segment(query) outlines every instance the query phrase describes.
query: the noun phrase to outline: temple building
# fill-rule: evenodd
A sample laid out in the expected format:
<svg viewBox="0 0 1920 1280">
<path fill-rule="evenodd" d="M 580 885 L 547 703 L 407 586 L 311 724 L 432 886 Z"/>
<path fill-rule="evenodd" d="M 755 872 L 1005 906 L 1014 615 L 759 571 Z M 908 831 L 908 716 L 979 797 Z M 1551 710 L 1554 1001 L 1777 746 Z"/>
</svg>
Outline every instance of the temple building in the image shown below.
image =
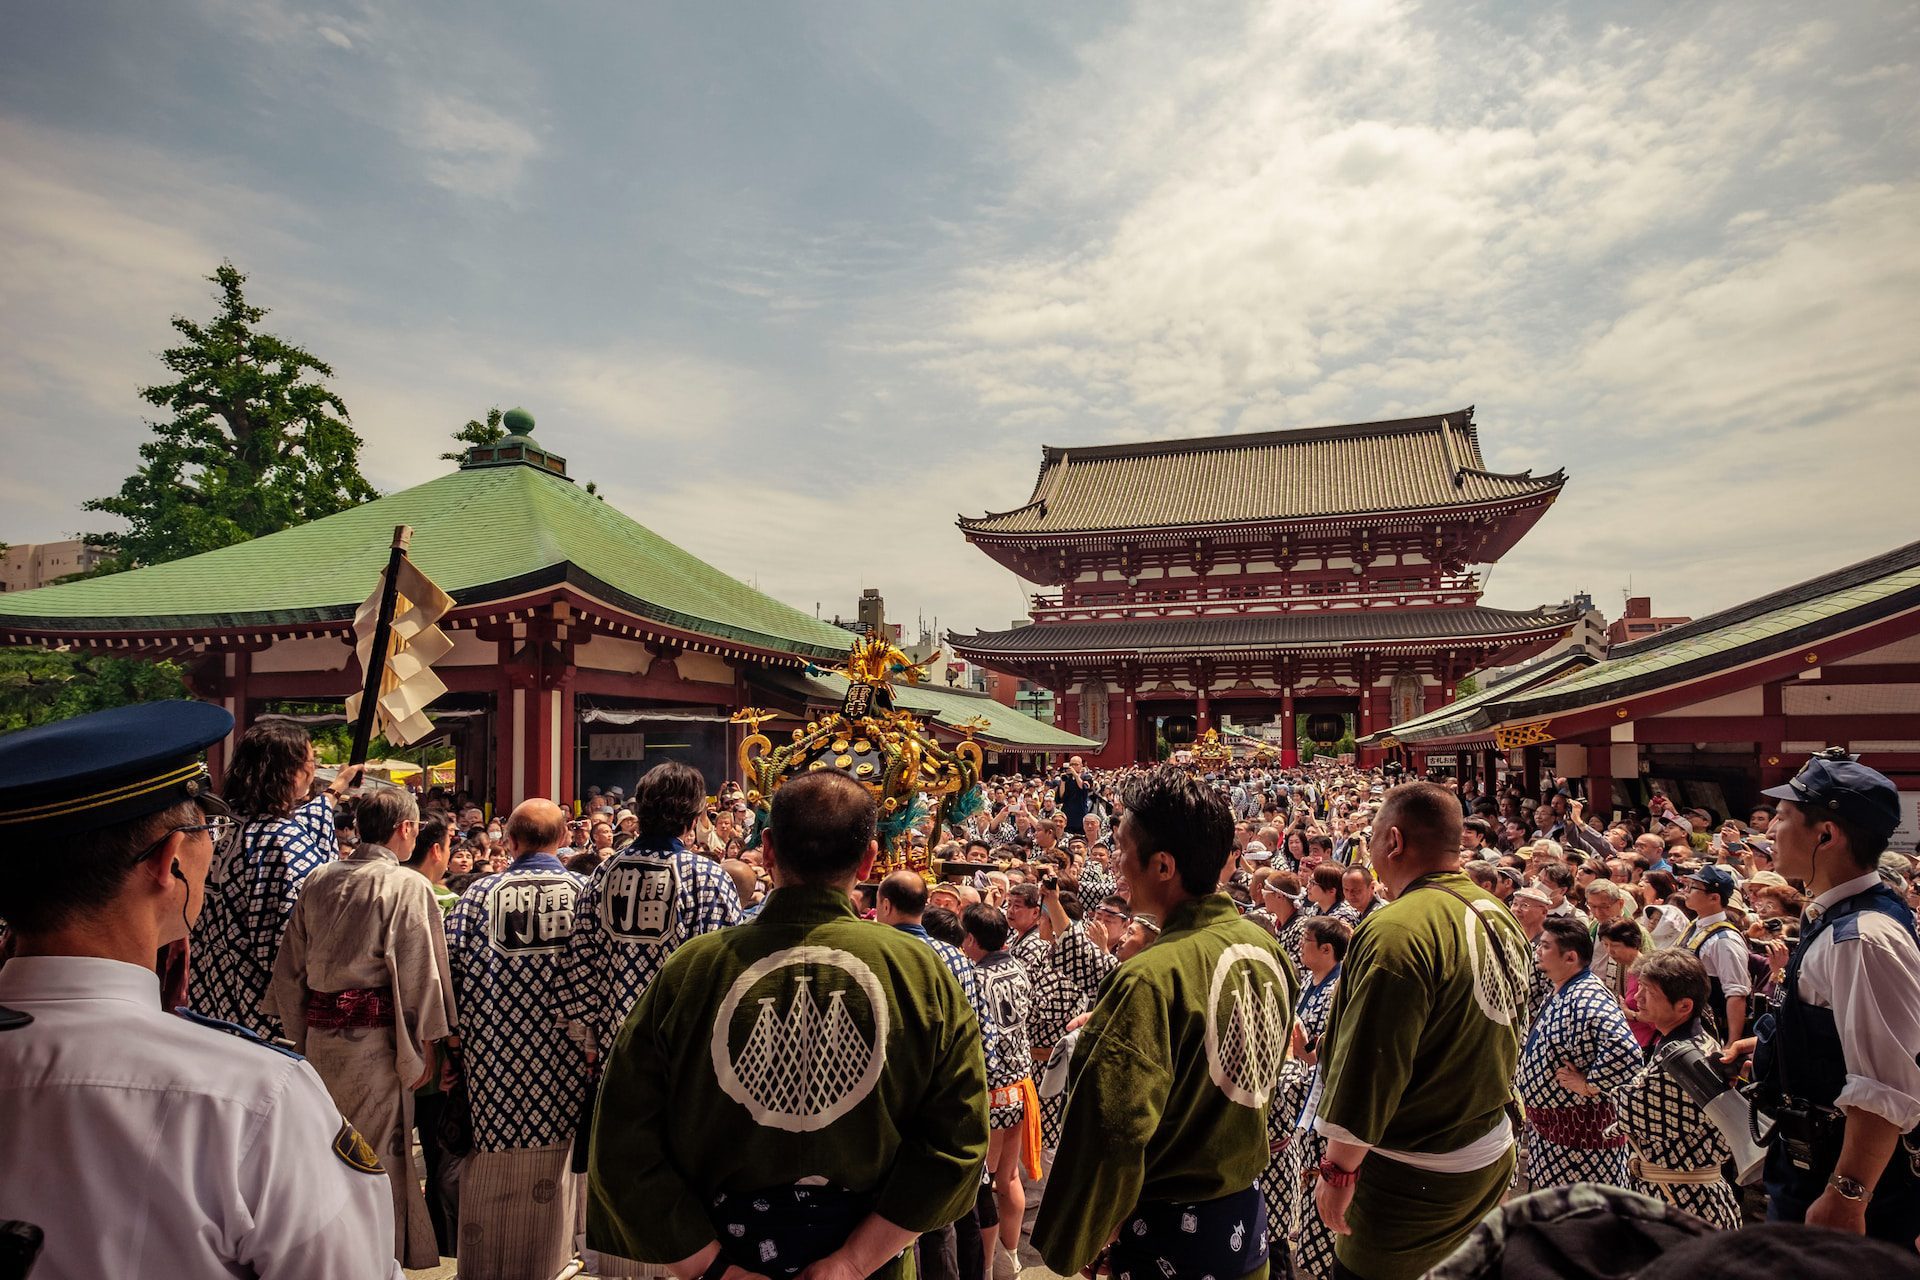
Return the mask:
<svg viewBox="0 0 1920 1280">
<path fill-rule="evenodd" d="M 968 540 L 1024 579 L 1054 589 L 1033 596 L 1030 624 L 950 638 L 957 655 L 987 668 L 1023 677 L 1055 691 L 1058 725 L 1104 744 L 1094 759 L 1103 766 L 1145 761 L 1218 723 L 1304 725 L 1317 741 L 1365 735 L 1451 702 L 1457 680 L 1479 667 L 1522 660 L 1555 644 L 1579 619 L 1571 605 L 1515 611 L 1481 605 L 1483 579 L 1473 570 L 1505 555 L 1551 505 L 1565 484 L 1565 474 L 1498 473 L 1485 468 L 1472 409 L 1430 417 L 1220 437 L 1074 448 L 1046 446 L 1031 500 L 1016 509 L 958 521 Z M 1286 732 L 1283 760 L 1295 761 L 1298 732 Z"/>
<path fill-rule="evenodd" d="M 1764 789 L 1787 782 L 1812 752 L 1839 745 L 1890 777 L 1902 791 L 1902 823 L 1893 845 L 1904 852 L 1920 839 L 1920 542 L 1911 544 L 1611 649 L 1601 662 L 1579 652 L 1547 656 L 1441 709 L 1386 726 L 1366 745 L 1401 752 L 1413 769 L 1455 774 L 1472 787 L 1518 780 L 1524 792 L 1539 797 L 1561 778 L 1600 811 L 1644 806 L 1656 787 L 1680 805 L 1744 819 Z"/>
<path fill-rule="evenodd" d="M 746 705 L 781 712 L 766 731 L 789 729 L 832 695 L 819 673 L 844 661 L 855 635 L 772 598 L 703 562 L 572 482 L 565 459 L 532 438 L 533 417 L 518 409 L 505 416 L 511 435 L 473 448 L 451 473 L 317 521 L 192 557 L 103 577 L 0 595 L 0 642 L 183 663 L 192 692 L 233 711 L 237 735 L 262 714 L 339 720 L 341 700 L 364 685 L 352 632 L 353 615 L 378 582 L 396 524 L 413 527 L 411 557 L 456 603 L 440 624 L 455 646 L 434 668 L 450 690 L 428 708 L 437 741 L 456 750 L 457 788 L 503 809 L 532 795 L 575 800 L 590 786 L 631 788 L 642 771 L 665 759 L 684 759 L 714 783 L 737 774 L 735 755 L 746 730 L 729 719 Z M 925 699 L 924 713 L 948 741 L 972 729 L 989 753 L 1060 753 L 1090 744 L 977 698 L 940 691 Z M 232 737 L 209 753 L 217 777 L 231 752 Z"/>
</svg>

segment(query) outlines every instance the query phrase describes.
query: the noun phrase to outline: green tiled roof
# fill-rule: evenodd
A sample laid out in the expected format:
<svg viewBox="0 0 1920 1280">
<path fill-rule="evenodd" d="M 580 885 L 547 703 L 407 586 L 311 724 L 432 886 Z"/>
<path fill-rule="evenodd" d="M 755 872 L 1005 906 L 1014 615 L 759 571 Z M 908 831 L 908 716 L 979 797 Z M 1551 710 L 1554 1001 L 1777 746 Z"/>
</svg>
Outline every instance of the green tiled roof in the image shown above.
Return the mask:
<svg viewBox="0 0 1920 1280">
<path fill-rule="evenodd" d="M 1613 650 L 1603 662 L 1559 676 L 1535 679 L 1525 670 L 1497 686 L 1385 731 L 1401 741 L 1411 743 L 1477 732 L 1498 725 L 1535 721 L 1675 686 L 1806 646 L 1920 605 L 1920 541 Z"/>
<path fill-rule="evenodd" d="M 1099 748 L 1100 744 L 1032 718 L 981 692 L 923 685 L 896 685 L 893 690 L 897 706 L 928 718 L 943 728 L 956 729 L 968 720 L 988 720 L 987 728 L 976 730 L 975 736 L 990 746 L 1018 751 L 1091 751 Z M 838 705 L 844 697 L 848 681 L 835 673 L 805 674 L 783 672 L 755 673 L 754 681 L 802 696 L 814 703 Z"/>
<path fill-rule="evenodd" d="M 1444 736 L 1478 727 L 1475 714 L 1480 708 L 1506 697 L 1551 681 L 1566 672 L 1593 665 L 1596 660 L 1582 650 L 1552 654 L 1530 661 L 1500 680 L 1450 703 L 1358 740 L 1363 745 L 1373 745 L 1390 736 L 1403 743 L 1414 743 L 1427 738 Z"/>
<path fill-rule="evenodd" d="M 1085 448 L 1048 447 L 1029 503 L 1013 510 L 958 521 L 968 534 L 1043 534 L 1135 528 L 1155 528 L 1448 508 L 1554 493 L 1564 484 L 1564 475 L 1506 475 L 1485 470 L 1471 407 L 1449 414 L 1383 422 Z"/>
<path fill-rule="evenodd" d="M 413 526 L 411 558 L 462 606 L 564 581 L 663 625 L 737 643 L 818 658 L 844 658 L 850 633 L 773 599 L 705 563 L 558 475 L 523 464 L 462 469 L 321 520 L 201 555 L 130 572 L 0 596 L 0 632 L 168 631 L 332 621 L 351 617 L 386 563 L 394 525 Z"/>
<path fill-rule="evenodd" d="M 1674 684 L 1824 638 L 1920 603 L 1920 543 L 1913 544 L 1613 650 L 1607 660 L 1569 678 L 1501 701 L 1494 710 L 1501 720 L 1523 720 Z"/>
</svg>

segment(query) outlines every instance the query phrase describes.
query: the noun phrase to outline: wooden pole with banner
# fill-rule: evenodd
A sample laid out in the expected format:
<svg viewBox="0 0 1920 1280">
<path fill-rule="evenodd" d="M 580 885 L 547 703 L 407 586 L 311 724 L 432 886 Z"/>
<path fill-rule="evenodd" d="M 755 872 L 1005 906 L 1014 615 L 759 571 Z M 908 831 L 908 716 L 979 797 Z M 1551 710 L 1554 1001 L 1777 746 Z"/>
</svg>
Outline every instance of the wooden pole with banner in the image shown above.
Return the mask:
<svg viewBox="0 0 1920 1280">
<path fill-rule="evenodd" d="M 349 766 L 364 763 L 369 751 L 389 649 L 401 567 L 406 560 L 412 532 L 410 526 L 400 525 L 395 528 L 374 634 L 371 653 L 365 665 L 365 683 L 348 761 Z"/>
</svg>

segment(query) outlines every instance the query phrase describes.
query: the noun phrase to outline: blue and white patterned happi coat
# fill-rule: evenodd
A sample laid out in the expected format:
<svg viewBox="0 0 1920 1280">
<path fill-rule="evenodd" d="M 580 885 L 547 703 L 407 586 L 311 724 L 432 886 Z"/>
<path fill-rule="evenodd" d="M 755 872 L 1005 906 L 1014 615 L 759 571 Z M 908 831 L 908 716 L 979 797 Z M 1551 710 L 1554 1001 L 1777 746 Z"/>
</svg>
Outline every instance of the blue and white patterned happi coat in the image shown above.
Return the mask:
<svg viewBox="0 0 1920 1280">
<path fill-rule="evenodd" d="M 1610 1096 L 1638 1074 L 1643 1058 L 1619 1003 L 1590 970 L 1582 970 L 1549 998 L 1528 1029 L 1517 1071 L 1517 1090 L 1526 1108 L 1584 1109 L 1599 1117 L 1614 1112 Z M 1526 1136 L 1528 1174 L 1534 1190 L 1585 1181 L 1629 1188 L 1625 1146 L 1595 1149 L 1573 1147 L 1547 1140 L 1529 1126 Z M 1594 1099 L 1575 1094 L 1557 1082 L 1556 1073 L 1562 1064 L 1572 1064 L 1601 1095 Z"/>
<path fill-rule="evenodd" d="M 236 838 L 218 853 L 207 880 L 204 907 L 192 930 L 188 1001 L 199 1014 L 232 1022 L 271 1038 L 284 1034 L 278 1017 L 260 1012 L 259 1006 L 270 982 L 274 962 L 304 880 L 316 868 L 338 859 L 338 838 L 331 802 L 324 794 L 295 809 L 287 818 L 245 819 Z"/>
<path fill-rule="evenodd" d="M 689 938 L 741 923 L 742 909 L 733 881 L 713 859 L 691 852 L 677 839 L 667 848 L 643 847 L 637 842 L 601 863 L 592 873 L 580 904 L 580 919 L 567 952 L 561 995 L 566 1016 L 589 1027 L 602 1055 L 671 954 Z"/>
<path fill-rule="evenodd" d="M 586 878 L 569 871 L 552 854 L 538 853 L 517 857 L 505 871 L 486 875 L 470 884 L 446 920 L 448 951 L 473 1112 L 476 1150 L 491 1152 L 552 1146 L 571 1141 L 588 1085 L 586 1060 L 580 1047 L 567 1035 L 556 991 Z"/>
</svg>

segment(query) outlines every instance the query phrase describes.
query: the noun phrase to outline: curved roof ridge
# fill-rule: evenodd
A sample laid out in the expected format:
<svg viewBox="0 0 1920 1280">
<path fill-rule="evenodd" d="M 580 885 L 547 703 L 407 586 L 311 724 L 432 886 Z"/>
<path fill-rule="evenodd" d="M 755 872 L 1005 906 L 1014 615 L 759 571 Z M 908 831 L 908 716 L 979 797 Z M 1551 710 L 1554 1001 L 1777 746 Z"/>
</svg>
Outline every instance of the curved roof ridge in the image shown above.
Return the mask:
<svg viewBox="0 0 1920 1280">
<path fill-rule="evenodd" d="M 1242 432 L 1200 437 L 1170 438 L 1087 446 L 1042 445 L 1044 459 L 1048 462 L 1065 461 L 1070 454 L 1083 461 L 1263 447 L 1275 444 L 1436 432 L 1443 420 L 1460 420 L 1458 430 L 1472 432 L 1473 405 L 1462 410 L 1400 419 L 1342 424 L 1331 424 L 1246 433 Z"/>
</svg>

